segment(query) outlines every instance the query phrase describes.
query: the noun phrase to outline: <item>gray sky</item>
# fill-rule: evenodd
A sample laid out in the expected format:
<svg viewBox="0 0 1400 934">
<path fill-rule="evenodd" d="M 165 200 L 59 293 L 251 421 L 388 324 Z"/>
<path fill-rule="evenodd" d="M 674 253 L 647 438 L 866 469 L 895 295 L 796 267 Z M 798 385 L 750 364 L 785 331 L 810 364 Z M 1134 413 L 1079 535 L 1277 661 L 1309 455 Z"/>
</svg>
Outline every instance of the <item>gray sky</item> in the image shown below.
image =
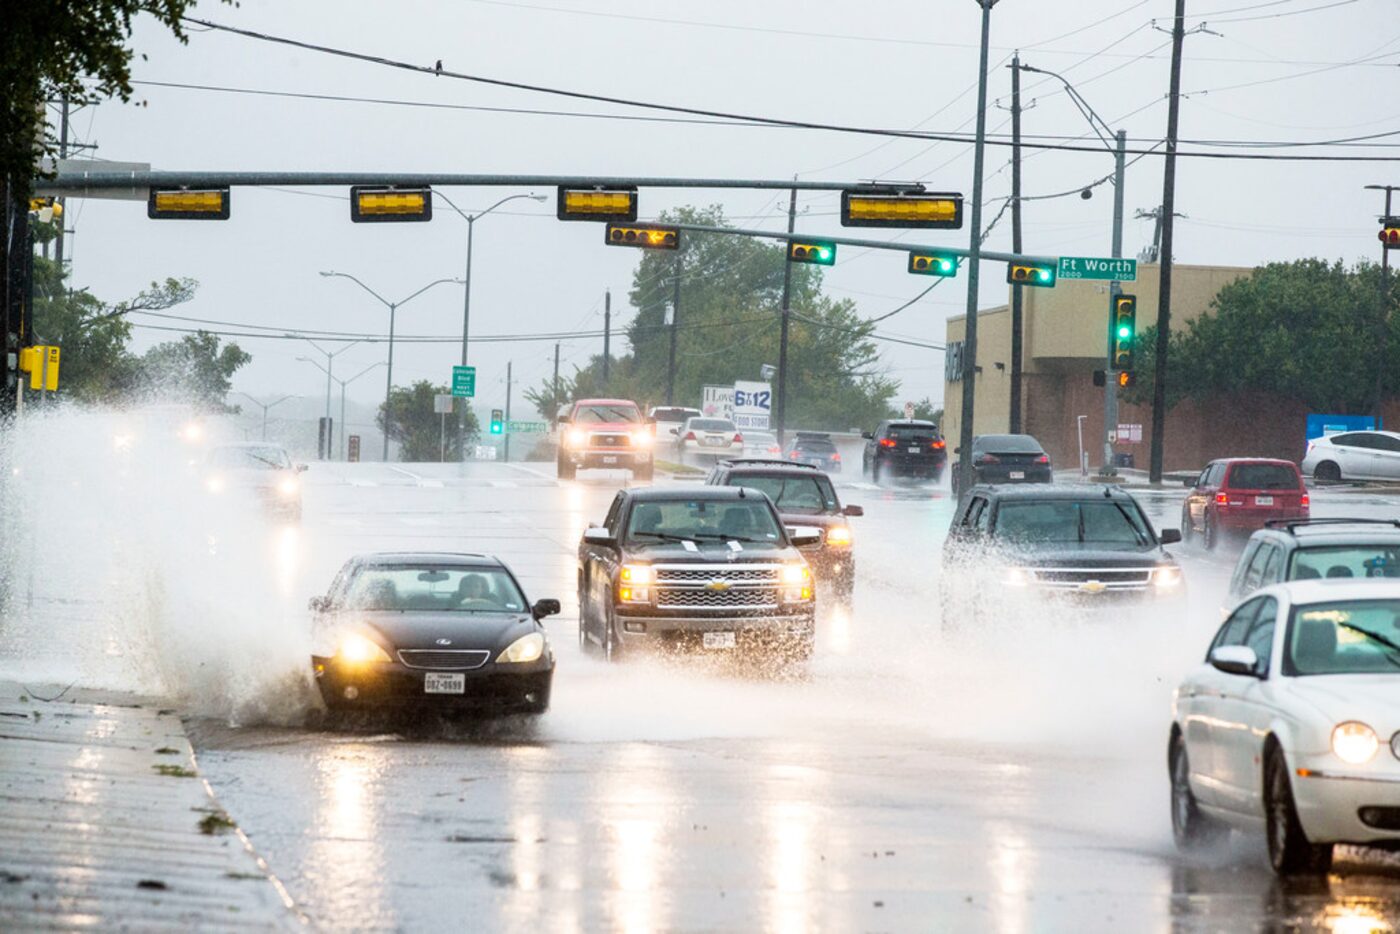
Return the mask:
<svg viewBox="0 0 1400 934">
<path fill-rule="evenodd" d="M 673 104 L 839 124 L 968 132 L 974 125 L 979 8 L 970 0 L 665 4 L 627 0 L 470 0 L 392 3 L 244 0 L 238 9 L 205 0 L 194 16 L 305 41 L 498 78 Z M 789 129 L 707 126 L 302 100 L 141 85 L 142 107 L 108 103 L 78 113 L 73 129 L 105 159 L 143 161 L 168 170 L 414 171 L 922 180 L 932 189 L 971 192 L 972 146 Z M 389 298 L 402 298 L 433 279 L 463 275 L 466 224 L 440 202 L 431 224 L 351 225 L 344 191 L 295 192 L 237 189 L 228 223 L 153 222 L 139 202 L 69 202 L 75 282 L 115 301 L 164 276 L 190 276 L 202 283 L 197 299 L 172 313 L 268 326 L 383 331 L 386 311 L 348 280 L 320 278 L 318 269 L 352 273 Z M 1187 22 L 1220 32 L 1187 37 L 1180 136 L 1185 140 L 1328 140 L 1400 129 L 1400 0 L 1191 0 Z M 1182 159 L 1178 166 L 1177 262 L 1243 266 L 1314 255 L 1350 261 L 1375 254 L 1378 195 L 1362 185 L 1400 181 L 1396 163 L 1300 163 Z M 1008 103 L 1010 51 L 1019 46 L 1025 63 L 1063 72 L 1107 122 L 1149 145 L 1165 135 L 1170 39 L 1171 0 L 1003 0 L 993 11 L 990 98 Z M 601 328 L 603 290 L 612 287 L 615 327 L 631 320 L 626 294 L 637 254 L 604 246 L 599 225 L 556 221 L 551 189 L 548 203 L 514 202 L 476 224 L 471 333 L 481 335 Z M 404 72 L 216 32 L 195 32 L 183 47 L 146 19 L 135 30 L 137 80 L 467 105 L 651 116 L 665 115 Z M 1075 195 L 1025 205 L 1025 248 L 1041 254 L 1109 255 L 1113 189 L 1103 184 L 1089 201 Z M 930 280 L 907 275 L 904 254 L 842 248 L 825 281 L 832 296 L 853 298 L 865 318 L 884 314 L 920 292 Z M 254 359 L 234 380 L 244 392 L 324 395 L 324 375 L 298 358 L 310 350 L 298 342 L 248 340 Z M 550 373 L 553 343 L 482 344 L 472 346 L 480 407 L 501 404 L 506 360 L 527 386 Z M 784 193 L 642 191 L 643 217 L 681 203 L 722 203 L 730 219 L 745 226 L 782 227 Z M 1022 178 L 1027 197 L 1078 188 L 1112 171 L 1110 154 L 1027 151 Z M 1090 130 L 1053 78 L 1023 75 L 1023 133 L 1078 136 Z M 880 327 L 885 333 L 941 342 L 946 317 L 964 310 L 967 283 L 961 274 Z M 400 310 L 399 334 L 461 335 L 462 288 L 443 284 Z M 1150 155 L 1127 169 L 1125 253 L 1133 255 L 1152 239 L 1152 223 L 1131 216 L 1160 202 L 1162 160 Z M 907 398 L 942 397 L 942 353 L 885 343 L 884 358 Z M 453 344 L 398 344 L 394 382 L 447 381 L 460 350 Z M 799 195 L 799 231 L 839 234 L 837 196 Z M 988 147 L 985 221 L 994 216 L 1010 189 L 1009 148 Z M 337 359 L 337 374 L 350 375 L 384 356 L 383 344 L 355 346 Z M 1003 265 L 983 266 L 982 306 L 1006 302 Z M 446 190 L 463 209 L 483 209 L 511 190 Z M 383 398 L 383 369 L 351 386 L 352 398 L 368 404 Z M 602 349 L 600 339 L 565 342 L 563 372 Z M 1371 148 L 1321 147 L 1302 152 L 1400 154 L 1398 134 Z M 892 236 L 966 247 L 968 230 Z M 989 248 L 1010 249 L 1009 214 L 989 237 Z M 1009 134 L 1009 113 L 992 107 L 988 131 Z M 137 328 L 137 348 L 179 335 Z M 194 325 L 142 317 L 137 324 Z"/>
</svg>

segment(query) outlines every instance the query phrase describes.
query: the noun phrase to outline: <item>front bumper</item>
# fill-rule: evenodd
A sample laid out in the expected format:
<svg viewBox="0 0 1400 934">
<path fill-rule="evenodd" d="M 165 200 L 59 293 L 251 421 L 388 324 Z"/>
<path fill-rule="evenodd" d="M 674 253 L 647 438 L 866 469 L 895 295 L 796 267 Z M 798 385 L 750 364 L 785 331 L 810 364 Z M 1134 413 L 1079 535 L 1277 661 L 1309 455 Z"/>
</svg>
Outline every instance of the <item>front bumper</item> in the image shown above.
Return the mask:
<svg viewBox="0 0 1400 934">
<path fill-rule="evenodd" d="M 672 615 L 647 615 L 647 608 L 618 608 L 618 633 L 625 648 L 643 650 L 677 650 L 702 646 L 704 633 L 731 632 L 735 634 L 736 648 L 767 649 L 810 644 L 815 636 L 815 608 L 769 616 Z"/>
<path fill-rule="evenodd" d="M 624 468 L 649 465 L 652 461 L 652 454 L 650 450 L 636 449 L 579 449 L 565 451 L 565 458 L 577 467 L 586 469 L 599 468 Z"/>
<path fill-rule="evenodd" d="M 848 583 L 855 577 L 855 561 L 852 548 L 846 545 L 839 548 L 825 545 L 820 545 L 801 549 L 801 553 L 811 569 L 814 578 L 820 582 Z"/>
<path fill-rule="evenodd" d="M 1290 778 L 1299 820 L 1308 839 L 1314 843 L 1391 844 L 1400 845 L 1400 765 L 1387 746 L 1383 745 L 1371 762 L 1363 766 L 1351 766 L 1341 762 L 1330 754 L 1296 757 Z M 1361 816 L 1362 809 L 1380 809 L 1380 814 L 1367 813 L 1372 819 L 1369 825 Z"/>
<path fill-rule="evenodd" d="M 505 667 L 491 663 L 478 670 L 445 672 L 465 675 L 464 694 L 426 694 L 424 687 L 425 670 L 408 668 L 396 662 L 346 665 L 332 657 L 312 656 L 313 675 L 327 708 L 341 710 L 419 707 L 431 709 L 511 709 L 526 706 L 534 700 L 548 700 L 555 666 L 551 656 L 547 655 L 534 663 Z"/>
</svg>

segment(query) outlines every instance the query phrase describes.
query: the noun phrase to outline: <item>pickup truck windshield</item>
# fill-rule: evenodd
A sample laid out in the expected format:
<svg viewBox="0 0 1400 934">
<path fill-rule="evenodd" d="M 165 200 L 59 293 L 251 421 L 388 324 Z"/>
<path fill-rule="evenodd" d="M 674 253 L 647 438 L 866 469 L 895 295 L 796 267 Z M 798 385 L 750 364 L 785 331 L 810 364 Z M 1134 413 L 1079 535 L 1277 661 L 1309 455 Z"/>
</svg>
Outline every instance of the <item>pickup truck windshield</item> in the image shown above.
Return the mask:
<svg viewBox="0 0 1400 934">
<path fill-rule="evenodd" d="M 758 497 L 751 497 L 748 501 L 727 499 L 722 501 L 684 500 L 639 503 L 632 509 L 627 528 L 627 542 L 635 544 L 647 544 L 670 540 L 755 542 L 782 544 L 782 535 L 768 502 Z"/>
<path fill-rule="evenodd" d="M 575 424 L 638 423 L 642 421 L 640 410 L 635 405 L 587 405 L 579 407 L 572 418 Z"/>
<path fill-rule="evenodd" d="M 818 514 L 837 511 L 837 499 L 829 481 L 822 477 L 804 476 L 742 476 L 734 479 L 730 484 L 758 490 L 764 493 L 774 502 L 780 513 L 795 513 Z"/>
<path fill-rule="evenodd" d="M 998 511 L 995 529 L 996 535 L 1009 541 L 1021 543 L 1073 543 L 1151 545 L 1153 540 L 1136 504 L 1109 500 L 1079 501 L 1063 500 L 1003 502 Z"/>
</svg>

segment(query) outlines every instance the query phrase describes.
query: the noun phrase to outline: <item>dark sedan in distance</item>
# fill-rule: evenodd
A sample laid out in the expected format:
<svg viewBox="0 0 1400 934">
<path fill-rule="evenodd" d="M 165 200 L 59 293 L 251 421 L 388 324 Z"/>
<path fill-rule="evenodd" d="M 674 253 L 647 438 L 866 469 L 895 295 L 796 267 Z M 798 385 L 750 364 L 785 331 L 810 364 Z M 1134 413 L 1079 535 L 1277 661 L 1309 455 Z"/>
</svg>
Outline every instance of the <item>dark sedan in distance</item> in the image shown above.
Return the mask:
<svg viewBox="0 0 1400 934">
<path fill-rule="evenodd" d="M 1052 483 L 1053 479 L 1051 459 L 1040 444 L 1033 436 L 1021 434 L 976 435 L 969 455 L 977 484 L 1017 483 Z M 958 449 L 959 460 L 952 466 L 952 488 L 955 495 L 959 493 L 959 464 L 964 454 Z"/>
<path fill-rule="evenodd" d="M 312 656 L 313 673 L 324 702 L 333 710 L 415 706 L 446 709 L 480 709 L 542 713 L 548 708 L 555 662 L 541 619 L 560 612 L 559 600 L 545 599 L 529 605 L 513 573 L 496 558 L 474 554 L 427 553 L 374 553 L 354 557 L 343 566 L 325 596 L 311 599 L 311 608 L 316 615 L 315 635 L 327 643 L 328 652 Z"/>
</svg>

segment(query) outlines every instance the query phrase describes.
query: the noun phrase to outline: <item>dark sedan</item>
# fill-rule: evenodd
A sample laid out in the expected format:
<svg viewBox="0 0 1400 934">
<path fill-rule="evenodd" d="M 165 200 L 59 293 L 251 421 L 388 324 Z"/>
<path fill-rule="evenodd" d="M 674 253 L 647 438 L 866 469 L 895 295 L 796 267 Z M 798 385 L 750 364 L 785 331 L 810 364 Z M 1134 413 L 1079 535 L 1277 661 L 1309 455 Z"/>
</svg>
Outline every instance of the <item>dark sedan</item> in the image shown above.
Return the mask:
<svg viewBox="0 0 1400 934">
<path fill-rule="evenodd" d="M 342 568 L 326 596 L 311 599 L 317 637 L 327 641 L 329 652 L 312 656 L 314 676 L 326 705 L 336 710 L 413 706 L 450 709 L 472 708 L 542 713 L 548 708 L 555 662 L 541 619 L 559 612 L 558 600 L 539 600 L 531 607 L 510 570 L 497 559 L 483 555 L 428 553 L 379 553 L 354 557 Z"/>
<path fill-rule="evenodd" d="M 983 484 L 1016 483 L 1051 483 L 1053 479 L 1051 460 L 1041 445 L 1033 436 L 1022 434 L 999 434 L 995 435 L 979 435 L 974 438 L 970 455 L 976 483 Z M 959 493 L 959 461 L 953 464 L 952 487 L 955 495 Z M 965 455 L 959 449 L 954 451 L 961 457 Z"/>
</svg>

